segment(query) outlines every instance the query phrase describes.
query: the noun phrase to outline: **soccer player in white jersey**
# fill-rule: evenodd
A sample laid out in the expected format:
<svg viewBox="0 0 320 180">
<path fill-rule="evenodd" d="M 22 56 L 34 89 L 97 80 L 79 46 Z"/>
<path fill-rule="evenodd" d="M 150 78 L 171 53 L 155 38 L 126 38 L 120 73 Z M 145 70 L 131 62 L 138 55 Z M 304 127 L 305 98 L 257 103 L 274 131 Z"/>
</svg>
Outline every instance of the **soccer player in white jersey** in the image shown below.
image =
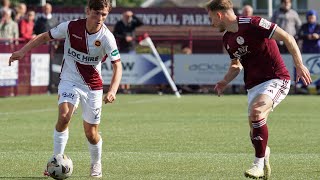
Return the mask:
<svg viewBox="0 0 320 180">
<path fill-rule="evenodd" d="M 13 61 L 22 59 L 26 53 L 33 48 L 38 46 L 53 39 L 65 39 L 63 62 L 60 78 L 61 79 L 58 90 L 59 98 L 58 102 L 59 106 L 59 116 L 54 131 L 54 154 L 63 154 L 68 140 L 68 126 L 75 110 L 80 102 L 83 110 L 82 115 L 85 134 L 87 138 L 91 159 L 91 172 L 90 176 L 99 178 L 102 177 L 101 159 L 102 147 L 102 139 L 98 132 L 100 120 L 102 101 L 106 103 L 113 103 L 116 99 L 116 95 L 122 75 L 122 66 L 120 60 L 120 55 L 113 35 L 106 26 L 104 22 L 112 7 L 110 0 L 89 0 L 86 11 L 87 19 L 82 19 L 64 22 L 47 32 L 40 34 L 30 41 L 21 49 L 13 53 L 9 60 L 9 66 Z M 113 75 L 109 90 L 103 99 L 103 86 L 101 74 L 101 64 L 107 57 L 111 59 L 113 67 Z"/>
<path fill-rule="evenodd" d="M 244 68 L 244 77 L 245 87 L 248 92 L 248 117 L 250 128 L 250 134 L 252 143 L 255 150 L 255 158 L 252 166 L 245 173 L 246 177 L 257 179 L 259 178 L 270 179 L 271 170 L 269 161 L 270 149 L 267 145 L 268 139 L 268 134 L 267 119 L 270 112 L 285 98 L 289 91 L 290 87 L 290 75 L 283 61 L 275 40 L 283 41 L 291 54 L 296 68 L 297 80 L 301 78 L 305 85 L 311 84 L 311 78 L 308 69 L 303 65 L 300 51 L 293 37 L 276 25 L 260 17 L 255 16 L 251 17 L 237 17 L 233 10 L 233 5 L 231 0 L 210 0 L 206 7 L 210 18 L 211 18 L 213 27 L 218 28 L 221 32 L 225 32 L 223 36 L 223 43 L 231 58 L 229 70 L 221 81 L 217 82 L 215 89 L 220 97 L 228 83 L 232 81 L 239 73 Z"/>
</svg>

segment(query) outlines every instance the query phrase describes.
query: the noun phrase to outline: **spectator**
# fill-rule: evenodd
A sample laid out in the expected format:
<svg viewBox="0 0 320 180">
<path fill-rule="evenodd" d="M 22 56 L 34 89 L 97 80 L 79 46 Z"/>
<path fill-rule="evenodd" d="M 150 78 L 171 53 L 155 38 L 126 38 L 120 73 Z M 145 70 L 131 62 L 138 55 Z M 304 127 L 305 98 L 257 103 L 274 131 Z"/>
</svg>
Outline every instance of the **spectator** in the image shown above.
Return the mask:
<svg viewBox="0 0 320 180">
<path fill-rule="evenodd" d="M 301 29 L 299 30 L 298 37 L 303 40 L 302 48 L 302 52 L 305 53 L 320 53 L 320 39 L 319 41 L 320 35 L 319 37 L 320 31 L 320 26 L 317 22 L 317 13 L 315 10 L 311 10 L 307 12 L 306 17 L 307 22 L 301 26 Z"/>
<path fill-rule="evenodd" d="M 316 11 L 315 10 L 311 10 L 307 12 L 306 17 L 307 23 L 303 24 L 298 34 L 298 38 L 302 40 L 302 52 L 305 53 L 312 53 L 316 54 L 320 53 L 320 24 L 317 23 L 317 20 L 318 16 Z M 307 86 L 303 85 L 302 86 L 299 90 L 298 88 L 298 93 L 306 94 L 309 93 L 308 90 Z M 320 87 L 319 82 L 316 86 L 316 88 L 319 95 L 320 93 Z"/>
<path fill-rule="evenodd" d="M 24 19 L 27 11 L 27 8 L 25 3 L 19 3 L 15 9 L 16 13 L 14 20 L 18 23 L 23 19 Z"/>
<path fill-rule="evenodd" d="M 10 0 L 2 0 L 1 3 L 0 14 L 0 18 L 2 18 L 3 11 L 6 10 L 11 10 L 11 14 L 12 20 L 14 16 L 13 11 L 10 7 L 11 3 Z"/>
<path fill-rule="evenodd" d="M 33 32 L 34 28 L 35 11 L 28 11 L 27 16 L 24 18 L 19 22 L 19 26 L 20 38 L 21 38 L 25 41 L 27 41 L 31 40 L 34 36 Z"/>
<path fill-rule="evenodd" d="M 143 25 L 143 22 L 134 15 L 132 11 L 125 11 L 122 15 L 122 20 L 118 21 L 115 26 L 114 28 L 114 32 L 113 33 L 117 41 L 119 48 L 120 53 L 135 53 L 135 44 L 136 46 L 135 39 L 135 32 L 136 28 Z M 120 88 L 123 92 L 124 93 L 131 93 L 130 88 L 130 84 L 121 84 Z"/>
<path fill-rule="evenodd" d="M 19 36 L 18 24 L 14 21 L 13 21 L 11 17 L 12 13 L 12 10 L 7 8 L 2 10 L 2 16 L 0 24 L 0 38 L 4 38 L 4 41 L 7 43 L 9 43 L 13 41 L 13 39 L 17 39 Z"/>
<path fill-rule="evenodd" d="M 183 54 L 187 54 L 188 55 L 192 54 L 192 49 L 187 45 L 183 46 L 182 46 L 181 50 Z"/>
<path fill-rule="evenodd" d="M 54 27 L 56 27 L 58 24 L 58 20 L 54 17 L 52 15 L 52 8 L 51 4 L 47 3 L 43 6 L 43 14 L 36 20 L 34 28 L 34 34 L 37 35 L 48 31 Z"/>
<path fill-rule="evenodd" d="M 291 0 L 281 0 L 281 7 L 277 10 L 274 13 L 271 19 L 272 22 L 275 23 L 281 28 L 287 32 L 291 35 L 295 37 L 296 36 L 298 31 L 300 28 L 301 24 L 302 24 L 298 14 L 295 10 L 291 9 L 292 4 Z M 279 43 L 278 41 L 278 46 L 281 53 L 289 53 L 289 52 L 286 47 L 282 41 L 280 41 Z"/>
<path fill-rule="evenodd" d="M 252 16 L 253 14 L 253 8 L 249 5 L 245 5 L 242 10 L 242 16 Z"/>
<path fill-rule="evenodd" d="M 114 34 L 118 42 L 119 46 L 119 51 L 125 53 L 134 53 L 135 51 L 135 32 L 136 28 L 143 25 L 143 22 L 134 15 L 132 11 L 125 11 L 122 16 L 122 20 L 118 21 L 115 26 L 113 34 Z"/>
</svg>

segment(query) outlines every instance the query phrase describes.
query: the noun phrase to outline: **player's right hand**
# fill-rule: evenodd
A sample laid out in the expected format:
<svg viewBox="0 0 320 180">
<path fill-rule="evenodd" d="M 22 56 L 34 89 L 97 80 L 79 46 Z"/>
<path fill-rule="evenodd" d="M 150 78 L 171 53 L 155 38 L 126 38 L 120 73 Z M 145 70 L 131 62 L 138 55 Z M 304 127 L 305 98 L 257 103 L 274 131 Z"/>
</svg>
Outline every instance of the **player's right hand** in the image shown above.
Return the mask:
<svg viewBox="0 0 320 180">
<path fill-rule="evenodd" d="M 17 52 L 14 52 L 11 56 L 9 60 L 9 66 L 11 66 L 11 63 L 17 60 L 19 60 L 23 58 L 24 57 L 24 53 L 20 51 L 15 51 Z"/>
<path fill-rule="evenodd" d="M 217 82 L 214 89 L 217 93 L 218 96 L 220 97 L 223 93 L 223 92 L 225 89 L 228 83 L 224 80 L 220 80 L 222 81 Z"/>
<path fill-rule="evenodd" d="M 114 92 L 110 91 L 105 95 L 104 100 L 105 104 L 110 103 L 112 103 L 116 100 L 116 96 Z"/>
</svg>

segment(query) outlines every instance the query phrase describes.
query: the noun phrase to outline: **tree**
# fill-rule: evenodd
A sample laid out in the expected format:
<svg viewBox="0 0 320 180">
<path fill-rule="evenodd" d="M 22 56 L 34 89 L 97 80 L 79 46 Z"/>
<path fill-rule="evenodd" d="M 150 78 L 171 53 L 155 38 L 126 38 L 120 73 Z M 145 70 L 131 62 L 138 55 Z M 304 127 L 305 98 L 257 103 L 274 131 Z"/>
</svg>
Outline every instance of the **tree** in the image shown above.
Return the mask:
<svg viewBox="0 0 320 180">
<path fill-rule="evenodd" d="M 47 2 L 53 5 L 64 6 L 70 6 L 68 7 L 77 6 L 84 6 L 87 4 L 87 0 L 47 0 Z M 116 0 L 116 6 L 119 7 L 138 7 L 146 0 Z M 40 5 L 41 1 L 42 0 L 12 0 L 10 1 L 14 4 L 20 3 L 18 2 L 23 2 L 29 5 Z M 114 0 L 109 0 L 112 1 Z"/>
<path fill-rule="evenodd" d="M 117 7 L 138 7 L 146 0 L 116 0 L 116 3 Z"/>
</svg>

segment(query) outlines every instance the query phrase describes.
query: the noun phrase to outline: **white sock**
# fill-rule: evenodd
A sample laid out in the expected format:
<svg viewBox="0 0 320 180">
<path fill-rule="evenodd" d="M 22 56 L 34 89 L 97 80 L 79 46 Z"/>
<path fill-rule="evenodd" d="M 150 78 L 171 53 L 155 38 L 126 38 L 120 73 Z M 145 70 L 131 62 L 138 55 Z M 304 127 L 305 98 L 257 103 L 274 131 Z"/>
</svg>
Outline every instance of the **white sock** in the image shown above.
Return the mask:
<svg viewBox="0 0 320 180">
<path fill-rule="evenodd" d="M 64 154 L 64 151 L 68 140 L 69 134 L 68 127 L 65 131 L 61 132 L 58 132 L 55 128 L 54 131 L 54 152 L 55 156 L 57 154 Z"/>
<path fill-rule="evenodd" d="M 258 158 L 256 157 L 254 161 L 255 162 L 253 163 L 257 165 L 259 169 L 263 170 L 264 166 L 264 159 L 266 158 L 262 157 L 264 158 Z"/>
<path fill-rule="evenodd" d="M 89 142 L 88 143 L 91 159 L 91 164 L 101 163 L 99 164 L 101 164 L 102 146 L 102 141 L 103 143 L 101 136 L 100 139 L 98 143 L 94 145 Z"/>
</svg>

